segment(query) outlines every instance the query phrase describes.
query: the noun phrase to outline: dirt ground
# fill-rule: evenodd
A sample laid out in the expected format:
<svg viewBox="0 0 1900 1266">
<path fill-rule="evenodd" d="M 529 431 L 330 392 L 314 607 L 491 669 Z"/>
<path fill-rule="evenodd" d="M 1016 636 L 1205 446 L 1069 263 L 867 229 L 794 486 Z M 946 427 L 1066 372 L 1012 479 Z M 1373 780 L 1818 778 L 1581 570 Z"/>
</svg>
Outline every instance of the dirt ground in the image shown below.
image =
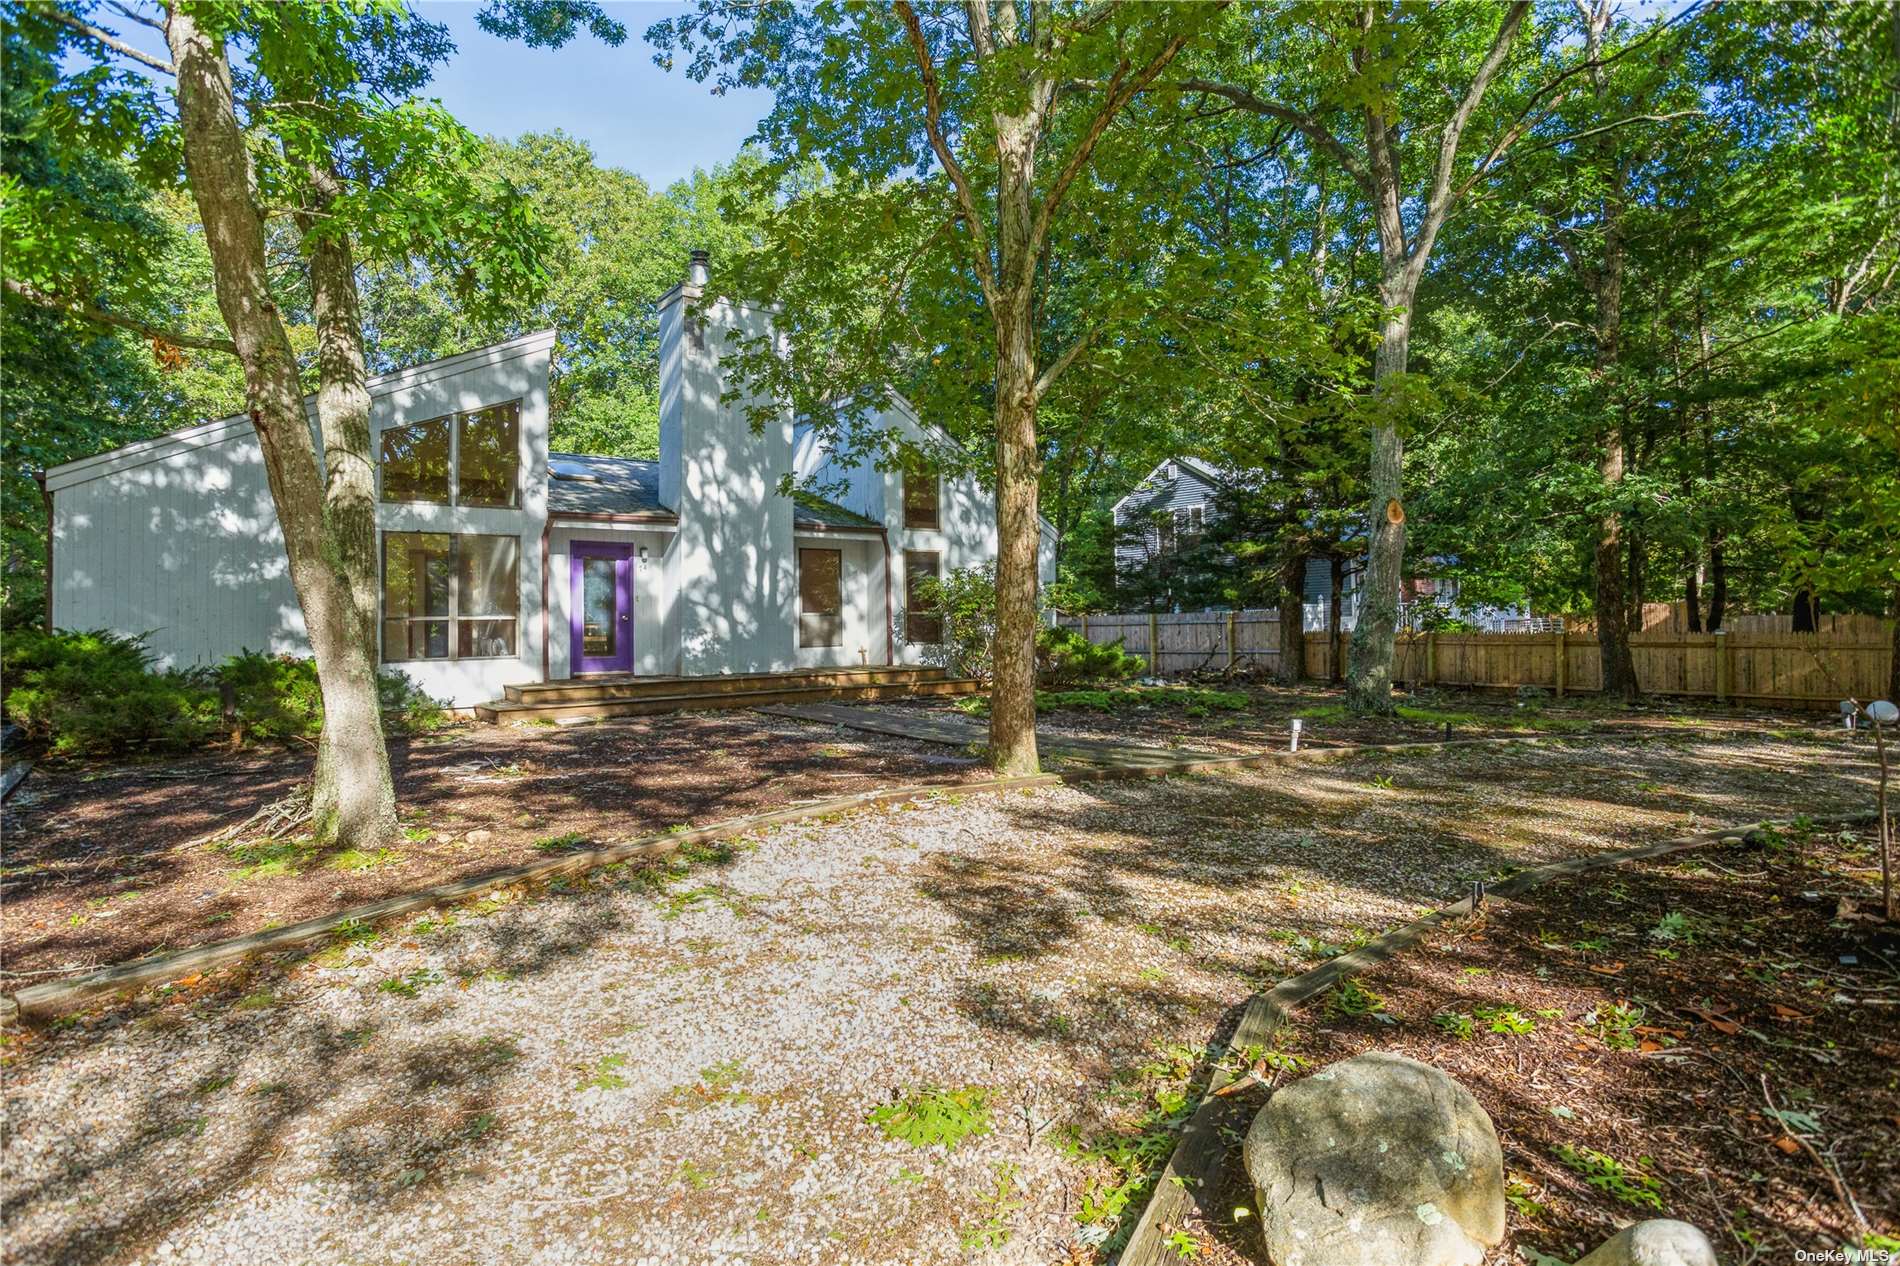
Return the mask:
<svg viewBox="0 0 1900 1266">
<path fill-rule="evenodd" d="M 303 749 L 263 749 L 121 765 L 45 762 L 4 806 L 0 826 L 8 841 L 0 887 L 6 913 L 0 981 L 12 986 L 242 934 L 564 850 L 891 785 L 964 782 L 987 776 L 976 755 L 960 749 L 841 728 L 816 727 L 750 712 L 684 714 L 555 727 L 461 725 L 430 738 L 394 741 L 390 752 L 406 829 L 401 845 L 374 853 L 198 841 L 287 796 L 308 777 L 310 758 Z M 1607 709 L 1591 701 L 1528 700 L 1471 694 L 1420 696 L 1397 719 L 1369 720 L 1345 716 L 1338 692 L 1253 686 L 1244 709 L 1195 712 L 1164 701 L 1107 715 L 1068 707 L 1039 718 L 1044 734 L 1225 754 L 1286 747 L 1290 719 L 1303 714 L 1307 747 L 1507 735 L 1715 728 L 1728 732 L 1833 737 L 1814 717 L 1756 716 L 1725 709 Z M 947 706 L 927 703 L 884 705 L 896 712 Z"/>
<path fill-rule="evenodd" d="M 1880 903 L 1878 856 L 1872 830 L 1814 826 L 1557 883 L 1487 909 L 1304 1009 L 1278 1048 L 1313 1068 L 1380 1048 L 1440 1066 L 1473 1092 L 1492 1117 L 1503 1145 L 1512 1211 L 1506 1248 L 1533 1263 L 1575 1260 L 1634 1219 L 1670 1216 L 1705 1228 L 1728 1263 L 1794 1261 L 1798 1250 L 1900 1248 L 1900 938 L 1900 931 L 1867 917 Z M 1201 1228 L 1224 1260 L 1264 1260 L 1245 1222 L 1226 1217 Z M 1229 1154 L 1221 1209 L 1252 1206 L 1238 1145 Z M 1243 1122 L 1268 1094 L 1258 1088 L 1234 1104 Z"/>
<path fill-rule="evenodd" d="M 559 727 L 462 725 L 428 738 L 392 741 L 391 758 L 405 829 L 402 845 L 379 853 L 313 851 L 307 847 L 192 844 L 288 795 L 309 777 L 311 758 L 298 749 L 258 750 L 119 765 L 44 762 L 5 805 L 0 827 L 7 842 L 0 892 L 6 910 L 3 977 L 11 988 L 41 978 L 233 936 L 535 858 L 544 851 L 583 847 L 884 786 L 959 781 L 986 775 L 977 758 L 925 743 L 845 731 L 833 733 L 748 712 L 682 714 Z"/>
<path fill-rule="evenodd" d="M 1552 697 L 1539 692 L 1523 699 L 1509 692 L 1423 690 L 1399 696 L 1400 714 L 1380 719 L 1347 714 L 1341 691 L 1315 687 L 1292 689 L 1257 683 L 1223 684 L 1217 681 L 1191 686 L 1176 683 L 1135 689 L 1153 700 L 1105 712 L 1086 706 L 1045 707 L 1039 714 L 1038 729 L 1051 735 L 1223 753 L 1287 747 L 1294 718 L 1302 722 L 1302 746 L 1324 747 L 1518 735 L 1674 731 L 1693 728 L 1742 733 L 1811 734 L 1826 728 L 1831 718 L 1815 713 L 1792 713 L 1660 699 L 1629 708 L 1587 696 Z M 1241 708 L 1194 700 L 1196 688 L 1245 700 Z M 935 700 L 896 705 L 930 712 L 961 711 L 954 701 Z"/>
<path fill-rule="evenodd" d="M 1860 808 L 1870 800 L 1867 754 L 1844 741 L 1682 735 L 1647 742 L 1589 735 L 1552 744 L 1365 757 L 1193 778 L 960 796 L 788 826 L 723 849 L 700 849 L 669 871 L 621 868 L 541 891 L 499 891 L 455 909 L 352 932 L 325 949 L 188 980 L 7 1041 L 1 1190 L 8 1260 L 25 1264 L 195 1260 L 598 1262 L 1094 1262 L 1118 1240 L 1192 1105 L 1193 1088 L 1251 993 L 1462 892 L 1472 877 L 1774 814 Z"/>
</svg>

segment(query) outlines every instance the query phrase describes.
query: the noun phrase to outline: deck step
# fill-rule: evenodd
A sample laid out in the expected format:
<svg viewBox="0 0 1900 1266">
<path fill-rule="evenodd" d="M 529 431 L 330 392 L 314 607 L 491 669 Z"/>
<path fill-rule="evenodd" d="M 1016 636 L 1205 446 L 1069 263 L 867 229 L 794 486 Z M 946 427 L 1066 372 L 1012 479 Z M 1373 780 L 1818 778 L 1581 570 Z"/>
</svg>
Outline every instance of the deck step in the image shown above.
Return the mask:
<svg viewBox="0 0 1900 1266">
<path fill-rule="evenodd" d="M 476 706 L 477 719 L 490 723 L 553 721 L 645 715 L 692 710 L 739 709 L 765 705 L 838 700 L 874 701 L 909 698 L 959 696 L 982 692 L 984 685 L 978 679 L 938 677 L 917 681 L 838 685 L 811 684 L 770 686 L 713 693 L 681 693 L 545 702 L 506 700 Z"/>
<path fill-rule="evenodd" d="M 940 667 L 884 666 L 869 668 L 819 669 L 687 677 L 611 675 L 505 686 L 504 695 L 507 702 L 543 704 L 696 695 L 718 695 L 776 688 L 805 687 L 852 687 L 865 685 L 914 684 L 948 679 L 946 670 Z"/>
</svg>

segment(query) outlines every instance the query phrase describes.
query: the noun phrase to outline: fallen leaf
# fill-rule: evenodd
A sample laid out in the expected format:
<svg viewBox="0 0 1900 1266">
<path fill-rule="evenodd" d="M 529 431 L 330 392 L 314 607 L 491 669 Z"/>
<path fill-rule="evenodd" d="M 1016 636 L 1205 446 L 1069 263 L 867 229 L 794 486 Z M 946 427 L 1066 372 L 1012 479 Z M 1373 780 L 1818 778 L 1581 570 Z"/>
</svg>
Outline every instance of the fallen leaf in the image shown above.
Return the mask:
<svg viewBox="0 0 1900 1266">
<path fill-rule="evenodd" d="M 1792 1008 L 1787 1007 L 1779 1003 L 1771 1004 L 1774 1015 L 1778 1018 L 1793 1021 L 1805 1021 L 1813 1018 L 1812 1013 L 1804 1013 Z"/>
<path fill-rule="evenodd" d="M 1689 1008 L 1689 1013 L 1698 1017 L 1725 1035 L 1733 1035 L 1741 1032 L 1741 1025 L 1735 1021 L 1724 1017 L 1711 1011 L 1698 1008 Z"/>
<path fill-rule="evenodd" d="M 1801 1151 L 1799 1143 L 1791 1137 L 1784 1135 L 1774 1141 L 1774 1146 L 1787 1155 L 1796 1155 Z"/>
<path fill-rule="evenodd" d="M 175 982 L 178 987 L 183 988 L 190 988 L 200 983 L 203 979 L 203 973 L 193 973 L 182 978 Z"/>
<path fill-rule="evenodd" d="M 1626 968 L 1626 963 L 1621 961 L 1607 964 L 1590 964 L 1587 969 L 1594 973 L 1609 976 L 1620 974 Z"/>
<path fill-rule="evenodd" d="M 1639 1044 L 1639 1051 L 1642 1053 L 1652 1053 L 1665 1049 L 1661 1043 L 1653 1039 L 1644 1039 Z"/>
</svg>

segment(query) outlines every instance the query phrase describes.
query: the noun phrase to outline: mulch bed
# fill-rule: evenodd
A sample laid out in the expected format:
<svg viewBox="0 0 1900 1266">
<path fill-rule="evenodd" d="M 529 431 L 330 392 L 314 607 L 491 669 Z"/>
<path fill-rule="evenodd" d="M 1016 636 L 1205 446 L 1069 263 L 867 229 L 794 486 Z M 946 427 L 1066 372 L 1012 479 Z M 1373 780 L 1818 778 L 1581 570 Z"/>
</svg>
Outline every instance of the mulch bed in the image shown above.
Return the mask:
<svg viewBox="0 0 1900 1266">
<path fill-rule="evenodd" d="M 1844 1245 L 1894 1247 L 1900 1214 L 1900 930 L 1867 917 L 1880 901 L 1877 849 L 1870 826 L 1856 831 L 1795 830 L 1555 883 L 1454 926 L 1298 1015 L 1281 1048 L 1317 1067 L 1379 1048 L 1438 1065 L 1471 1090 L 1491 1115 L 1503 1145 L 1512 1206 L 1506 1242 L 1490 1261 L 1571 1262 L 1632 1221 L 1668 1215 L 1703 1227 L 1728 1262 L 1793 1261 L 1792 1252 Z M 1219 1260 L 1262 1261 L 1248 1218 L 1198 1227 Z M 1216 1209 L 1253 1206 L 1237 1139 Z M 1266 1097 L 1258 1087 L 1246 1094 L 1240 1130 Z"/>
<path fill-rule="evenodd" d="M 538 857 L 547 850 L 604 844 L 666 829 L 898 784 L 965 781 L 988 776 L 980 762 L 934 745 L 872 735 L 839 733 L 750 713 L 687 714 L 548 728 L 464 725 L 430 738 L 393 740 L 390 755 L 407 838 L 387 854 L 333 854 L 192 844 L 292 793 L 310 777 L 311 756 L 299 749 L 255 750 L 113 766 L 44 762 L 6 804 L 0 823 L 7 845 L 0 900 L 6 907 L 3 986 L 14 988 L 56 975 L 238 935 Z"/>
</svg>

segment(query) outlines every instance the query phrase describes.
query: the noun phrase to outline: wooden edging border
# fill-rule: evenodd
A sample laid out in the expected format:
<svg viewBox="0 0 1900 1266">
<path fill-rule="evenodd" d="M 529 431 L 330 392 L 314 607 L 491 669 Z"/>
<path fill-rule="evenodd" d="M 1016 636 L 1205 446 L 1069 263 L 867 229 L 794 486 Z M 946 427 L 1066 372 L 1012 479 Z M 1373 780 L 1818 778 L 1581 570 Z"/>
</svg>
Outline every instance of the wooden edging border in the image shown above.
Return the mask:
<svg viewBox="0 0 1900 1266">
<path fill-rule="evenodd" d="M 500 886 L 549 880 L 623 862 L 659 860 L 689 844 L 717 842 L 766 828 L 860 809 L 951 795 L 1003 793 L 1072 784 L 1170 777 L 1286 763 L 1320 762 L 1368 755 L 1436 751 L 1448 748 L 1572 742 L 1591 738 L 1587 731 L 1573 734 L 1531 735 L 1265 751 L 1225 757 L 1200 757 L 1164 764 L 1098 766 L 962 784 L 914 784 L 829 799 L 780 810 L 642 837 L 608 846 L 483 872 L 286 925 L 200 946 L 120 963 L 73 977 L 41 983 L 0 996 L 0 1025 L 57 1014 L 105 994 L 160 983 L 260 954 L 291 948 L 328 934 L 347 923 L 373 921 L 467 898 Z M 1637 736 L 1617 734 L 1617 739 L 1709 737 L 1696 731 L 1684 730 Z"/>
<path fill-rule="evenodd" d="M 1472 911 L 1471 896 L 1434 910 L 1352 951 L 1283 981 L 1250 999 L 1232 1038 L 1210 1074 L 1206 1092 L 1188 1122 L 1118 1262 L 1118 1266 L 1178 1266 L 1180 1254 L 1167 1240 L 1168 1233 L 1181 1227 L 1190 1208 L 1203 1202 L 1196 1196 L 1216 1190 L 1219 1163 L 1225 1151 L 1218 1120 L 1230 1103 L 1217 1093 L 1238 1079 L 1233 1058 L 1251 1047 L 1266 1048 L 1275 1032 L 1291 1021 L 1292 1010 L 1348 979 L 1387 961 L 1447 921 L 1468 916 Z M 1636 847 L 1558 861 L 1521 871 L 1486 889 L 1487 896 L 1514 898 L 1552 881 L 1598 869 L 1703 848 L 1722 839 L 1758 830 L 1788 826 L 1788 819 L 1767 819 L 1753 823 L 1723 827 Z M 1874 819 L 1872 811 L 1824 815 L 1829 822 L 1849 823 Z M 1215 1217 L 1218 1211 L 1202 1207 L 1203 1217 Z"/>
</svg>

